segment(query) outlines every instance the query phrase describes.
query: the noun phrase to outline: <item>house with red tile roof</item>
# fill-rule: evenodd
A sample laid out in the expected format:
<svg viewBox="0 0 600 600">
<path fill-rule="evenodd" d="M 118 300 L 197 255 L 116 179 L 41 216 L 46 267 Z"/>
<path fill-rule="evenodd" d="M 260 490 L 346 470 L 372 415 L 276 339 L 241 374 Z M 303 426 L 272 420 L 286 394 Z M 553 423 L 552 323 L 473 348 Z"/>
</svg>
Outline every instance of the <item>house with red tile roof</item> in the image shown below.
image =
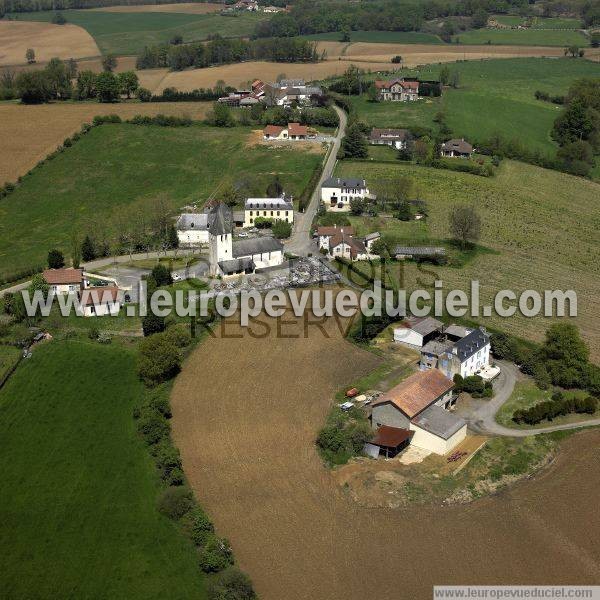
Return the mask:
<svg viewBox="0 0 600 600">
<path fill-rule="evenodd" d="M 419 82 L 415 80 L 407 80 L 403 78 L 388 80 L 376 80 L 374 84 L 378 94 L 378 98 L 383 101 L 414 101 L 418 99 L 419 95 Z"/>
<path fill-rule="evenodd" d="M 44 279 L 50 287 L 50 291 L 56 294 L 66 294 L 78 292 L 84 288 L 83 269 L 79 268 L 63 268 L 59 269 L 45 269 L 42 274 Z"/>
<path fill-rule="evenodd" d="M 274 125 L 267 125 L 263 131 L 263 139 L 268 140 L 306 140 L 309 136 L 309 128 L 296 122 L 289 122 L 287 127 Z"/>
</svg>

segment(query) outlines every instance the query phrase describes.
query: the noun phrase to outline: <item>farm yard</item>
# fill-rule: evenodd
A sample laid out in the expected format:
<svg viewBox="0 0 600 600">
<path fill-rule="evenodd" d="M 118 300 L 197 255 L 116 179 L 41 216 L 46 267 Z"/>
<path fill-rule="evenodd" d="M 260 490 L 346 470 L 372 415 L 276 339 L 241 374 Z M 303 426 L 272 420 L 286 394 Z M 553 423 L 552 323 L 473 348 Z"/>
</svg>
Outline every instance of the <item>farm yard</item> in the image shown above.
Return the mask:
<svg viewBox="0 0 600 600">
<path fill-rule="evenodd" d="M 462 289 L 469 290 L 471 280 L 480 280 L 482 304 L 490 303 L 494 293 L 508 288 L 517 292 L 527 289 L 542 291 L 548 289 L 576 290 L 578 299 L 578 315 L 575 320 L 590 348 L 594 360 L 600 359 L 600 325 L 595 317 L 598 312 L 597 283 L 600 272 L 598 256 L 597 233 L 600 211 L 596 199 L 600 190 L 600 185 L 587 180 L 517 162 L 503 161 L 496 176 L 488 178 L 436 169 L 399 164 L 340 161 L 335 174 L 348 177 L 360 175 L 370 182 L 370 186 L 377 194 L 378 182 L 401 175 L 410 176 L 415 183 L 415 196 L 426 201 L 428 208 L 427 228 L 430 242 L 447 239 L 448 235 L 448 215 L 452 205 L 473 203 L 481 215 L 483 225 L 480 245 L 493 252 L 480 252 L 461 268 L 428 266 L 426 275 L 409 262 L 403 268 L 403 282 L 409 290 L 424 285 L 431 285 L 435 275 L 444 282 L 444 290 Z M 509 320 L 494 316 L 486 321 L 504 331 L 539 341 L 551 320 L 540 317 L 527 318 L 517 314 Z M 394 223 L 393 236 L 399 243 L 410 243 L 414 238 L 414 223 Z M 554 225 L 558 217 L 561 223 L 559 228 Z M 403 225 L 409 234 L 402 236 Z"/>
<path fill-rule="evenodd" d="M 113 345 L 106 347 L 86 341 L 69 340 L 45 343 L 33 350 L 33 356 L 24 361 L 0 393 L 0 433 L 3 449 L 0 458 L 0 467 L 6 480 L 0 489 L 0 556 L 3 566 L 0 581 L 4 598 L 103 597 L 138 599 L 156 597 L 204 600 L 203 582 L 193 549 L 169 520 L 158 513 L 155 501 L 158 491 L 158 479 L 154 465 L 136 431 L 132 411 L 142 394 L 142 385 L 135 374 L 135 355 L 133 350 Z"/>
<path fill-rule="evenodd" d="M 600 65 L 586 60 L 529 58 L 462 62 L 449 67 L 460 74 L 459 89 L 446 88 L 441 98 L 429 98 L 410 103 L 369 102 L 366 95 L 349 97 L 360 116 L 370 126 L 381 127 L 407 127 L 414 126 L 436 128 L 433 119 L 441 111 L 454 136 L 461 137 L 477 142 L 498 134 L 507 139 L 515 139 L 531 150 L 536 150 L 549 154 L 554 152 L 557 146 L 550 138 L 552 125 L 560 110 L 560 106 L 537 100 L 533 94 L 538 90 L 552 90 L 552 94 L 565 94 L 573 80 L 585 77 L 594 77 L 600 75 Z M 417 76 L 423 79 L 438 79 L 441 66 L 432 65 L 404 74 Z"/>
<path fill-rule="evenodd" d="M 250 35 L 258 22 L 266 17 L 261 14 L 247 13 L 231 16 L 223 16 L 219 14 L 202 14 L 190 12 L 119 12 L 76 10 L 66 10 L 62 12 L 69 24 L 81 27 L 91 35 L 103 54 L 129 55 L 138 53 L 146 46 L 169 41 L 175 34 L 180 34 L 185 42 L 206 40 L 209 35 L 218 33 L 223 37 L 238 37 Z M 18 13 L 12 16 L 21 21 L 32 21 L 51 22 L 54 13 L 50 10 L 31 13 Z"/>
<path fill-rule="evenodd" d="M 0 66 L 11 65 L 17 65 L 25 63 L 25 53 L 28 48 L 35 48 L 37 61 L 47 61 L 54 57 L 66 59 L 97 56 L 100 52 L 95 41 L 85 29 L 72 24 L 68 24 L 61 26 L 48 23 L 20 22 L 0 20 Z"/>
<path fill-rule="evenodd" d="M 207 339 L 186 362 L 171 394 L 174 434 L 189 481 L 220 532 L 230 540 L 240 564 L 252 578 L 259 596 L 265 600 L 318 598 L 356 600 L 368 597 L 395 597 L 399 588 L 405 598 L 429 598 L 432 583 L 458 584 L 467 580 L 482 584 L 508 580 L 516 584 L 534 579 L 557 583 L 568 581 L 595 582 L 599 574 L 595 539 L 588 530 L 596 508 L 588 500 L 600 487 L 595 461 L 589 460 L 588 452 L 596 453 L 599 436 L 596 430 L 568 439 L 551 471 L 538 480 L 517 485 L 500 495 L 462 506 L 415 506 L 402 510 L 361 508 L 336 483 L 335 474 L 325 469 L 313 443 L 336 392 L 377 365 L 377 358 L 342 339 L 335 321 L 326 322 L 327 337 L 314 326 L 303 336 L 303 324 L 285 315 L 278 336 L 275 321 L 255 326 L 262 339 L 230 322 L 216 338 Z M 564 494 L 575 488 L 579 493 L 569 495 L 569 510 L 564 510 Z M 462 560 L 448 560 L 448 553 L 461 549 Z M 490 535 L 495 541 L 493 553 L 489 552 Z M 411 544 L 398 544 L 398 539 L 411 539 Z M 291 359 L 273 361 L 273 355 Z M 270 364 L 267 378 L 262 367 Z M 244 376 L 232 379 L 232 371 Z M 262 337 L 269 323 L 270 333 Z"/>
<path fill-rule="evenodd" d="M 63 140 L 79 130 L 83 123 L 92 121 L 94 116 L 107 112 L 118 115 L 124 119 L 128 119 L 138 114 L 153 116 L 159 114 L 178 116 L 189 116 L 194 119 L 204 118 L 211 103 L 193 102 L 163 103 L 123 103 L 113 104 L 108 107 L 95 103 L 61 103 L 23 106 L 12 102 L 2 102 L 0 106 L 0 138 L 4 139 L 0 152 L 0 184 L 7 182 L 14 182 L 62 144 Z"/>
<path fill-rule="evenodd" d="M 247 142 L 252 129 L 243 127 L 227 129 L 196 125 L 189 127 L 167 127 L 111 124 L 95 127 L 79 141 L 25 178 L 15 191 L 0 203 L 0 273 L 4 274 L 42 263 L 49 249 L 56 246 L 69 253 L 72 236 L 100 230 L 113 234 L 116 221 L 121 218 L 132 219 L 134 213 L 147 211 L 154 200 L 161 198 L 172 211 L 192 202 L 201 204 L 222 185 L 243 182 L 250 195 L 262 195 L 274 173 L 279 173 L 287 193 L 299 197 L 322 158 L 321 153 L 284 148 L 254 147 L 251 153 L 247 151 Z"/>
</svg>

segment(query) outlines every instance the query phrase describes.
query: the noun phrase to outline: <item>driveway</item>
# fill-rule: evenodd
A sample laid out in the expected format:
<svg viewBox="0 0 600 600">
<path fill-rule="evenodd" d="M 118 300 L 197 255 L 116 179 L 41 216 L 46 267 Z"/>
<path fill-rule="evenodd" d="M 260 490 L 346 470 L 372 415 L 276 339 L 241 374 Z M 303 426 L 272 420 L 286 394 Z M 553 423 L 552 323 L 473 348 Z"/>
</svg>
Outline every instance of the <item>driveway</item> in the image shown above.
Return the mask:
<svg viewBox="0 0 600 600">
<path fill-rule="evenodd" d="M 285 245 L 285 251 L 301 256 L 318 251 L 317 245 L 312 240 L 310 236 L 310 230 L 320 202 L 320 191 L 323 181 L 331 176 L 336 163 L 338 153 L 342 139 L 345 134 L 347 119 L 346 113 L 338 107 L 333 105 L 339 117 L 339 126 L 325 163 L 322 174 L 314 190 L 309 203 L 304 213 L 295 213 L 295 219 L 294 230 L 290 238 Z"/>
<path fill-rule="evenodd" d="M 502 406 L 511 396 L 516 382 L 522 376 L 517 366 L 513 363 L 502 361 L 497 361 L 502 371 L 494 383 L 494 397 L 489 400 L 472 400 L 470 406 L 462 406 L 457 409 L 457 414 L 467 421 L 469 429 L 478 434 L 514 437 L 525 437 L 555 431 L 575 429 L 592 426 L 600 425 L 600 419 L 594 419 L 583 422 L 549 426 L 542 428 L 535 428 L 523 430 L 506 427 L 496 422 L 495 418 L 497 413 Z"/>
</svg>

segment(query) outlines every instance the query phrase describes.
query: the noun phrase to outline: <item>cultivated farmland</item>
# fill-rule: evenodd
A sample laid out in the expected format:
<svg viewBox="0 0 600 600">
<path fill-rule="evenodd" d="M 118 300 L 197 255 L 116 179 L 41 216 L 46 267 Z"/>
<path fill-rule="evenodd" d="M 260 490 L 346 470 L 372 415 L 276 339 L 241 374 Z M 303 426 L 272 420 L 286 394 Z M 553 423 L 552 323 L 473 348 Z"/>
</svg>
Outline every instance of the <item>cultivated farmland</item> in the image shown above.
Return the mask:
<svg viewBox="0 0 600 600">
<path fill-rule="evenodd" d="M 218 3 L 200 2 L 181 3 L 127 5 L 110 6 L 87 9 L 93 11 L 119 13 L 143 13 L 158 12 L 196 14 L 204 14 L 218 12 L 223 9 L 223 4 Z"/>
<path fill-rule="evenodd" d="M 98 126 L 72 146 L 27 176 L 14 192 L 0 202 L 0 273 L 15 272 L 27 266 L 42 264 L 50 247 L 60 247 L 68 254 L 73 234 L 84 236 L 86 232 L 104 231 L 110 236 L 115 234 L 117 223 L 145 214 L 157 197 L 162 198 L 168 207 L 175 210 L 192 202 L 202 203 L 225 183 L 242 183 L 250 196 L 262 196 L 274 173 L 278 173 L 287 193 L 298 198 L 323 156 L 313 151 L 256 146 L 249 153 L 247 143 L 252 129 L 241 127 L 227 129 L 204 126 L 178 127 L 140 126 L 123 124 Z"/>
<path fill-rule="evenodd" d="M 18 65 L 26 62 L 25 56 L 26 50 L 30 48 L 34 49 L 37 61 L 47 61 L 53 57 L 57 57 L 65 59 L 97 56 L 100 52 L 94 40 L 86 30 L 75 25 L 69 24 L 61 26 L 47 23 L 21 22 L 0 20 L 0 66 L 9 65 Z"/>
<path fill-rule="evenodd" d="M 155 500 L 158 490 L 155 468 L 136 430 L 132 412 L 143 392 L 135 372 L 135 355 L 132 350 L 77 341 L 52 341 L 34 349 L 32 357 L 23 362 L 0 393 L 0 436 L 2 440 L 0 468 L 6 480 L 0 488 L 0 557 L 3 567 L 0 573 L 0 586 L 3 598 L 167 598 L 204 600 L 203 582 L 194 551 L 169 520 L 158 513 Z"/>
<path fill-rule="evenodd" d="M 436 277 L 444 282 L 444 290 L 461 289 L 470 292 L 470 280 L 480 280 L 482 304 L 489 304 L 497 291 L 511 289 L 518 293 L 525 290 L 575 289 L 578 299 L 578 315 L 575 320 L 591 350 L 594 360 L 600 359 L 600 324 L 596 316 L 600 308 L 597 291 L 600 274 L 600 256 L 598 240 L 598 227 L 600 223 L 600 207 L 596 200 L 600 192 L 600 185 L 584 179 L 512 161 L 503 162 L 496 177 L 487 178 L 435 169 L 391 163 L 356 163 L 341 160 L 336 171 L 339 175 L 365 177 L 377 193 L 377 182 L 400 175 L 411 176 L 416 186 L 415 195 L 427 201 L 429 218 L 427 224 L 430 241 L 448 239 L 448 213 L 456 204 L 474 204 L 481 215 L 483 224 L 480 244 L 496 252 L 479 254 L 462 268 L 428 267 L 426 276 L 409 262 L 403 270 L 404 284 L 408 289 L 432 285 Z M 541 317 L 527 318 L 518 313 L 509 320 L 494 316 L 489 319 L 490 324 L 514 334 L 539 341 L 552 320 Z M 408 243 L 414 233 L 411 223 L 407 223 Z M 402 243 L 401 227 L 395 230 L 397 242 Z"/>
<path fill-rule="evenodd" d="M 83 123 L 92 121 L 94 116 L 106 113 L 117 114 L 126 120 L 138 114 L 149 115 L 163 114 L 179 116 L 189 116 L 195 119 L 203 119 L 211 103 L 124 103 L 113 104 L 109 106 L 93 103 L 71 103 L 36 105 L 20 105 L 13 102 L 0 103 L 0 137 L 3 141 L 0 151 L 0 186 L 7 182 L 13 182 L 62 144 L 63 140 L 78 131 Z"/>
<path fill-rule="evenodd" d="M 598 533 L 595 504 L 588 501 L 600 488 L 596 457 L 600 435 L 595 431 L 570 439 L 552 471 L 499 495 L 465 506 L 413 507 L 404 511 L 361 508 L 341 491 L 317 454 L 314 440 L 337 390 L 373 368 L 378 359 L 343 340 L 332 319 L 326 325 L 327 337 L 315 326 L 305 329 L 287 314 L 278 331 L 275 322 L 265 338 L 265 325 L 255 325 L 254 336 L 230 323 L 216 339 L 207 339 L 186 362 L 172 392 L 174 438 L 182 453 L 184 469 L 199 499 L 219 529 L 230 540 L 240 565 L 249 573 L 262 600 L 397 598 L 431 599 L 431 585 L 442 582 L 449 584 L 543 581 L 556 584 L 573 581 L 594 583 L 600 575 L 600 563 L 596 540 Z"/>
<path fill-rule="evenodd" d="M 203 40 L 212 34 L 219 34 L 224 37 L 238 37 L 250 35 L 257 24 L 266 15 L 247 12 L 231 16 L 223 16 L 219 14 L 171 13 L 161 12 L 135 13 L 80 10 L 67 10 L 62 12 L 69 23 L 82 27 L 93 37 L 103 54 L 137 54 L 146 46 L 169 41 L 176 34 L 180 34 L 186 42 Z M 51 10 L 31 13 L 20 13 L 15 16 L 22 21 L 51 21 L 54 14 Z"/>
</svg>

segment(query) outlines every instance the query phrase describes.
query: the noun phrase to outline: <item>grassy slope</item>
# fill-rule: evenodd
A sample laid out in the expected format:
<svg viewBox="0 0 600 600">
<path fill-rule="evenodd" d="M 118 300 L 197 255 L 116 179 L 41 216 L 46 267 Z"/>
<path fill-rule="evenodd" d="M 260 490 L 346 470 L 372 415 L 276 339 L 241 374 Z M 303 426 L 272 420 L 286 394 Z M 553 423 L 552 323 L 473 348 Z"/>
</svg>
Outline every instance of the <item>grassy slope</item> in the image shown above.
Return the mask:
<svg viewBox="0 0 600 600">
<path fill-rule="evenodd" d="M 0 459 L 4 482 L 0 489 L 0 584 L 5 598 L 204 598 L 201 576 L 192 550 L 171 523 L 157 512 L 155 504 L 157 482 L 153 466 L 135 431 L 131 408 L 141 393 L 141 385 L 135 377 L 133 352 L 127 350 L 71 341 L 46 344 L 36 349 L 32 358 L 22 364 L 0 394 L 0 434 L 3 449 Z"/>
<path fill-rule="evenodd" d="M 596 316 L 600 307 L 597 295 L 597 283 L 600 273 L 597 238 L 600 221 L 600 207 L 596 200 L 600 193 L 600 185 L 586 180 L 512 161 L 505 161 L 496 177 L 488 178 L 408 165 L 341 161 L 335 173 L 347 176 L 365 177 L 377 193 L 377 180 L 402 175 L 411 176 L 416 184 L 415 196 L 427 200 L 429 209 L 428 232 L 432 239 L 448 238 L 448 212 L 455 204 L 474 203 L 481 214 L 483 225 L 480 243 L 498 253 L 481 253 L 462 269 L 427 266 L 428 274 L 419 274 L 413 264 L 408 263 L 404 271 L 406 286 L 414 288 L 432 284 L 433 274 L 443 280 L 445 291 L 458 288 L 469 291 L 471 279 L 481 280 L 481 302 L 488 303 L 495 292 L 505 289 L 521 290 L 575 289 L 578 296 L 578 316 L 576 320 L 592 350 L 596 360 L 600 357 L 600 323 Z M 551 320 L 540 317 L 527 318 L 518 315 L 509 319 L 491 317 L 490 324 L 512 333 L 539 340 Z M 414 232 L 414 224 L 409 222 L 406 227 L 409 242 Z M 423 283 L 417 286 L 417 276 Z"/>
<path fill-rule="evenodd" d="M 455 135 L 476 140 L 485 139 L 497 132 L 508 138 L 518 139 L 533 149 L 553 154 L 556 147 L 549 135 L 554 120 L 561 108 L 549 103 L 538 101 L 533 97 L 536 90 L 548 91 L 554 94 L 564 94 L 574 80 L 583 77 L 600 77 L 600 66 L 587 60 L 526 58 L 463 62 L 450 65 L 450 69 L 460 71 L 460 89 L 446 89 L 441 99 L 427 99 L 412 103 L 369 103 L 366 97 L 353 97 L 352 100 L 360 114 L 370 125 L 382 127 L 396 127 L 416 125 L 432 127 L 434 114 L 443 109 L 448 123 Z M 436 79 L 442 66 L 432 65 L 421 70 L 418 74 L 422 79 Z"/>
<path fill-rule="evenodd" d="M 0 273 L 11 273 L 28 265 L 43 264 L 49 248 L 57 246 L 69 253 L 72 232 L 83 235 L 100 227 L 111 227 L 120 208 L 134 205 L 142 208 L 159 195 L 163 196 L 174 210 L 192 202 L 203 203 L 220 184 L 245 178 L 249 180 L 252 193 L 262 195 L 274 172 L 279 173 L 286 191 L 297 198 L 308 182 L 314 168 L 322 158 L 320 154 L 286 148 L 275 150 L 262 146 L 249 150 L 245 144 L 251 128 L 224 129 L 199 126 L 184 128 L 170 128 L 121 124 L 96 127 L 73 146 L 25 178 L 22 185 L 9 197 L 0 202 Z"/>
<path fill-rule="evenodd" d="M 0 345 L 0 381 L 6 373 L 12 368 L 17 361 L 21 353 L 20 349 L 13 346 L 4 345 Z"/>
<path fill-rule="evenodd" d="M 186 42 L 206 39 L 209 34 L 218 33 L 224 37 L 238 37 L 251 35 L 258 21 L 265 18 L 263 14 L 244 13 L 238 16 L 222 16 L 217 14 L 167 13 L 118 13 L 82 10 L 67 10 L 62 12 L 69 23 L 81 26 L 89 32 L 95 40 L 103 54 L 135 54 L 141 51 L 145 46 L 168 41 L 174 34 L 181 34 Z M 18 19 L 32 21 L 51 21 L 54 13 L 49 11 L 15 15 Z"/>
<path fill-rule="evenodd" d="M 432 34 L 420 32 L 382 31 L 352 31 L 350 34 L 351 42 L 384 43 L 391 43 L 408 44 L 412 43 L 419 44 L 443 44 L 442 40 L 437 36 Z M 306 39 L 318 41 L 340 41 L 342 36 L 341 32 L 327 32 L 302 36 Z"/>
<path fill-rule="evenodd" d="M 578 29 L 582 27 L 582 23 L 581 20 L 572 18 L 554 18 L 535 17 L 531 26 L 534 29 Z M 508 26 L 515 26 L 523 24 L 527 21 L 527 18 L 519 16 L 501 15 L 493 15 L 492 18 L 499 23 Z"/>
<path fill-rule="evenodd" d="M 531 28 L 526 30 L 508 29 L 481 29 L 462 32 L 452 38 L 455 43 L 480 45 L 490 43 L 494 45 L 544 46 L 562 46 L 577 45 L 583 47 L 589 47 L 589 41 L 581 32 L 572 30 L 550 29 L 535 29 Z"/>
</svg>

